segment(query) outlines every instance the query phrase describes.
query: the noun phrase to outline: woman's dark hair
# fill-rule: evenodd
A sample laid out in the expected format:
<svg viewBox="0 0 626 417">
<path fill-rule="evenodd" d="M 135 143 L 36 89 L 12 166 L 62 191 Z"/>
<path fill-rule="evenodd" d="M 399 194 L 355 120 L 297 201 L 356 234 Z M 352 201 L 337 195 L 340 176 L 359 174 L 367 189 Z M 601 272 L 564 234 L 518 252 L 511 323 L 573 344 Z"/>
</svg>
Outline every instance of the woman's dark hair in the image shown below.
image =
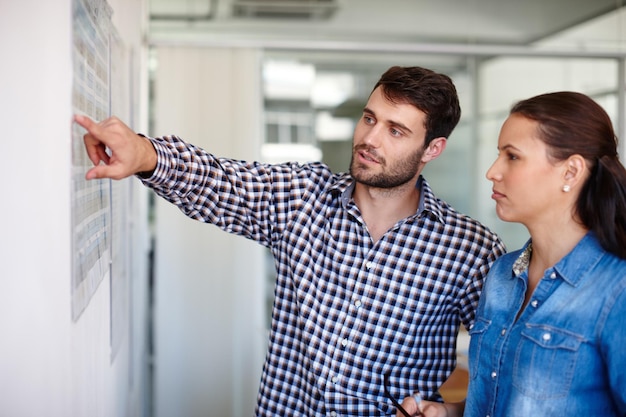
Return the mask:
<svg viewBox="0 0 626 417">
<path fill-rule="evenodd" d="M 617 140 L 611 120 L 602 107 L 589 97 L 583 94 L 574 92 L 556 92 L 540 95 L 519 102 L 512 107 L 511 114 L 519 114 L 538 123 L 538 136 L 549 148 L 549 156 L 560 162 L 573 155 L 581 155 L 587 162 L 590 174 L 580 191 L 576 206 L 576 210 L 581 222 L 595 234 L 604 249 L 626 260 L 626 170 L 619 160 L 617 150 Z"/>
<path fill-rule="evenodd" d="M 394 103 L 411 104 L 426 114 L 425 126 L 426 132 L 425 147 L 435 138 L 442 137 L 448 138 L 460 119 L 461 112 L 457 92 L 452 80 L 448 76 L 420 67 L 403 67 L 395 66 L 388 69 L 374 86 L 372 93 L 377 87 L 382 86 L 382 92 L 387 99 Z"/>
</svg>

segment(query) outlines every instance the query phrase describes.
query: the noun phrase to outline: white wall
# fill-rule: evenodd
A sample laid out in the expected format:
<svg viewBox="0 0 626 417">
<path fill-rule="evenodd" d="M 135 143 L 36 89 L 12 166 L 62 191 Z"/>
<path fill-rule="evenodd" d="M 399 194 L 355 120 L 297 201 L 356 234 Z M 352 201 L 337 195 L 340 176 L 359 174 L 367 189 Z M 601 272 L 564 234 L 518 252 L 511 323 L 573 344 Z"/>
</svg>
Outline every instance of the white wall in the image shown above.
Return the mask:
<svg viewBox="0 0 626 417">
<path fill-rule="evenodd" d="M 155 371 L 155 408 L 157 417 L 183 416 L 188 417 L 212 416 L 237 417 L 252 415 L 266 346 L 264 302 L 265 290 L 264 248 L 239 236 L 232 236 L 212 226 L 188 219 L 175 207 L 159 198 L 156 204 L 155 322 L 156 344 Z M 248 160 L 259 160 L 262 134 L 260 71 L 259 52 L 245 49 L 175 48 L 157 48 L 157 68 L 155 83 L 154 135 L 175 134 L 217 155 Z"/>
<path fill-rule="evenodd" d="M 72 0 L 41 1 L 37 0 L 1 1 L 0 5 L 0 106 L 3 156 L 0 171 L 3 182 L 0 209 L 0 416 L 30 417 L 135 416 L 143 415 L 145 382 L 142 360 L 145 343 L 145 256 L 147 237 L 145 221 L 145 193 L 134 191 L 132 246 L 137 256 L 132 266 L 134 296 L 128 326 L 128 332 L 113 360 L 110 337 L 110 288 L 108 279 L 103 280 L 86 309 L 75 323 L 71 318 L 71 207 L 72 31 Z M 121 33 L 125 43 L 136 51 L 137 67 L 141 53 L 143 0 L 124 1 L 116 0 L 110 3 L 115 8 L 114 25 L 124 24 Z M 140 79 L 137 75 L 132 82 L 140 95 Z M 120 21 L 121 16 L 132 21 L 132 26 Z M 137 105 L 134 110 L 139 119 L 141 111 Z"/>
</svg>

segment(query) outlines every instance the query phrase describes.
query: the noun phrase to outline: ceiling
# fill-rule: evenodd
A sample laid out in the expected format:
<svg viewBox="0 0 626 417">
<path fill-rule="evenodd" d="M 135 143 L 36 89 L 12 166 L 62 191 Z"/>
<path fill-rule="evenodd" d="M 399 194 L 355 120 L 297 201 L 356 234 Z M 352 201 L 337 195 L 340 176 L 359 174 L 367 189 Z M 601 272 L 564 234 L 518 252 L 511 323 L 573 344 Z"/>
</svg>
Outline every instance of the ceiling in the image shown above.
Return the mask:
<svg viewBox="0 0 626 417">
<path fill-rule="evenodd" d="M 334 39 L 403 41 L 506 44 L 524 45 L 612 11 L 622 6 L 623 0 L 148 0 L 153 31 L 162 33 L 182 30 L 191 33 L 208 33 L 230 36 L 248 36 L 299 39 Z"/>
<path fill-rule="evenodd" d="M 287 42 L 292 47 L 266 48 L 275 56 L 287 56 L 314 63 L 317 68 L 329 70 L 368 70 L 377 75 L 392 62 L 402 65 L 416 61 L 415 53 L 397 52 L 391 53 L 394 45 L 422 44 L 435 45 L 483 45 L 507 47 L 522 47 L 621 8 L 625 0 L 148 0 L 150 17 L 150 38 L 153 43 L 178 41 L 202 43 L 255 42 L 262 45 L 274 45 Z M 429 54 L 426 59 L 419 58 L 420 65 L 441 71 L 454 71 L 468 65 L 464 57 Z M 359 45 L 359 52 L 345 54 L 346 45 Z M 315 47 L 309 45 L 340 45 L 337 51 L 325 50 L 325 46 Z M 368 46 L 379 45 L 375 51 L 367 52 Z"/>
</svg>

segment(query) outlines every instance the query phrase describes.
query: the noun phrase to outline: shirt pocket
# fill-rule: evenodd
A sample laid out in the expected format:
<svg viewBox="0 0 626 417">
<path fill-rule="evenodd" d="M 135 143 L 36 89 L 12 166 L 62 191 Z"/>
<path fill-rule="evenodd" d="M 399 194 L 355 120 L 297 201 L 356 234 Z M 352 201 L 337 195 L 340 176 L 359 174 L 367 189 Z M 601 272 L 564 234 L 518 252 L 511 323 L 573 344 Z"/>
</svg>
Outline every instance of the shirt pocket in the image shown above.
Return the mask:
<svg viewBox="0 0 626 417">
<path fill-rule="evenodd" d="M 585 341 L 582 336 L 571 332 L 545 325 L 529 325 L 522 332 L 522 336 L 516 351 L 513 369 L 513 386 L 525 395 L 529 397 L 541 400 L 566 396 L 570 388 L 573 377 L 580 346 Z"/>
<path fill-rule="evenodd" d="M 479 365 L 481 349 L 483 343 L 483 339 L 491 323 L 490 321 L 478 316 L 468 332 L 470 338 L 470 343 L 468 353 L 468 358 L 470 379 L 475 379 L 477 375 L 480 364 Z"/>
</svg>

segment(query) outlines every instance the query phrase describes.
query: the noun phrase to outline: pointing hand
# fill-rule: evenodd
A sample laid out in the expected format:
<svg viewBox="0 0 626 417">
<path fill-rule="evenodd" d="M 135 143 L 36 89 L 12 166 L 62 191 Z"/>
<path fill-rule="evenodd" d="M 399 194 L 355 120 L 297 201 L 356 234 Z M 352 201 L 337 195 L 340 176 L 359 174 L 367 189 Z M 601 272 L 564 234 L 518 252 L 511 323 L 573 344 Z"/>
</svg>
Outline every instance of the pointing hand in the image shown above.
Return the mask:
<svg viewBox="0 0 626 417">
<path fill-rule="evenodd" d="M 98 123 L 83 115 L 75 115 L 74 120 L 88 132 L 83 137 L 86 150 L 90 159 L 95 166 L 86 173 L 86 179 L 109 178 L 119 180 L 140 172 L 152 171 L 156 168 L 157 156 L 156 151 L 149 140 L 138 135 L 115 116 Z"/>
</svg>

